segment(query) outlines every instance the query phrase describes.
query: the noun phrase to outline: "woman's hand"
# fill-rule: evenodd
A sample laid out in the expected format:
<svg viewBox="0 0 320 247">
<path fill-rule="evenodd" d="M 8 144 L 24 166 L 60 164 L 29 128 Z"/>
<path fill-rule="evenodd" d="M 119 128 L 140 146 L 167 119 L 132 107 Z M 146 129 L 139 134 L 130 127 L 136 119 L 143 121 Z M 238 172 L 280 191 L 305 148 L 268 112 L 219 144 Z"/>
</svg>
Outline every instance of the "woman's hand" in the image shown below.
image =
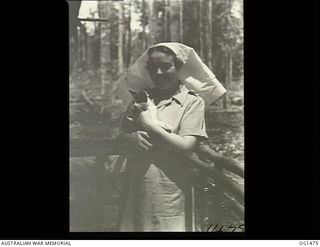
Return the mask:
<svg viewBox="0 0 320 247">
<path fill-rule="evenodd" d="M 147 132 L 143 131 L 138 131 L 127 134 L 127 138 L 126 138 L 131 145 L 140 150 L 149 150 L 152 146 L 152 145 L 149 140 L 150 138 L 150 137 Z"/>
<path fill-rule="evenodd" d="M 165 130 L 158 125 L 149 125 L 147 131 L 152 135 L 155 140 L 163 141 L 165 143 L 164 147 L 171 149 L 169 150 L 174 150 L 178 152 L 187 153 L 191 153 L 194 149 L 196 147 L 197 143 L 198 140 L 196 136 L 180 136 L 174 133 L 170 133 Z"/>
<path fill-rule="evenodd" d="M 149 126 L 156 125 L 158 124 L 158 122 L 153 116 L 153 115 L 150 110 L 145 110 L 140 113 L 137 119 L 137 122 L 146 129 L 148 129 Z"/>
</svg>

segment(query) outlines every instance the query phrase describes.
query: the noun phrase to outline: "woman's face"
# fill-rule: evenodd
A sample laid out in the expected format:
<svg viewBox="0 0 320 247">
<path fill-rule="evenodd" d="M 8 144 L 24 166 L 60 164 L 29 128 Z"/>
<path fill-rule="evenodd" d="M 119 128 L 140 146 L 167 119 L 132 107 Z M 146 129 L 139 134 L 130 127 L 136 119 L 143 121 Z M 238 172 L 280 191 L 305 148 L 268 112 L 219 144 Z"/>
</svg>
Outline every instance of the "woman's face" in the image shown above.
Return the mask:
<svg viewBox="0 0 320 247">
<path fill-rule="evenodd" d="M 178 83 L 177 72 L 174 65 L 174 57 L 171 55 L 159 51 L 155 51 L 150 55 L 147 67 L 151 78 L 156 87 L 161 90 L 165 90 L 170 88 Z"/>
</svg>

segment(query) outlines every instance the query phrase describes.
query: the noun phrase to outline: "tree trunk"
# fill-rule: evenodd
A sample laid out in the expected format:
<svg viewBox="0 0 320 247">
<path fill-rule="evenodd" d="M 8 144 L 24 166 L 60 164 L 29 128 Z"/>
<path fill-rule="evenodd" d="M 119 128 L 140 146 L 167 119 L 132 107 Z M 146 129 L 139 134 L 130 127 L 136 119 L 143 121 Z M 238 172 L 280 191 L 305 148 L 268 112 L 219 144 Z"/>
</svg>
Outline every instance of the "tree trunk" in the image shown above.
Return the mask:
<svg viewBox="0 0 320 247">
<path fill-rule="evenodd" d="M 178 1 L 172 1 L 170 4 L 169 14 L 170 14 L 170 36 L 170 41 L 177 42 L 180 40 L 180 24 L 179 26 L 180 20 L 180 10 L 179 12 L 180 2 Z"/>
<path fill-rule="evenodd" d="M 87 52 L 88 54 L 88 49 L 87 45 L 88 35 L 86 29 L 87 28 L 83 25 L 81 26 L 82 28 L 82 37 L 83 35 L 82 50 L 83 50 L 82 53 L 81 64 L 82 62 L 82 69 L 87 69 L 87 60 L 88 56 Z"/>
<path fill-rule="evenodd" d="M 170 21 L 171 23 L 170 16 L 170 0 L 165 0 L 165 5 L 164 10 L 165 8 L 164 19 L 164 20 L 165 38 L 164 36 L 165 40 L 165 41 L 169 41 L 171 40 L 170 33 Z"/>
<path fill-rule="evenodd" d="M 203 0 L 199 0 L 199 15 L 198 13 L 199 21 L 199 31 L 200 33 L 199 38 L 199 42 L 200 56 L 203 60 L 204 56 L 204 46 L 203 33 L 204 35 L 203 28 Z"/>
<path fill-rule="evenodd" d="M 81 29 L 80 27 L 77 31 L 77 55 L 76 59 L 77 61 L 76 66 L 77 64 L 76 68 L 78 69 L 81 68 L 81 64 L 82 50 L 81 48 L 82 44 L 82 38 Z"/>
<path fill-rule="evenodd" d="M 148 0 L 148 23 L 149 29 L 148 40 L 148 44 L 150 45 L 155 43 L 156 27 L 156 14 L 154 10 L 154 1 L 152 0 Z"/>
<path fill-rule="evenodd" d="M 217 75 L 218 72 L 218 63 L 219 51 L 217 45 L 217 40 L 215 28 L 215 24 L 213 22 L 215 11 L 215 6 L 213 2 L 211 1 L 210 0 L 211 11 L 210 15 L 211 19 L 211 30 L 210 28 L 211 36 L 211 47 L 210 47 L 212 55 L 211 64 L 212 68 Z"/>
<path fill-rule="evenodd" d="M 232 84 L 233 82 L 233 52 L 231 48 L 228 55 L 228 81 L 229 89 Z"/>
<path fill-rule="evenodd" d="M 120 75 L 123 74 L 124 70 L 123 55 L 123 40 L 124 26 L 123 9 L 123 2 L 119 2 L 119 10 L 118 14 L 119 16 L 118 21 L 119 19 L 118 28 L 119 26 L 118 35 L 118 72 Z"/>
<path fill-rule="evenodd" d="M 180 4 L 179 9 L 179 29 L 180 27 L 179 32 L 179 42 L 182 43 L 183 43 L 183 12 L 184 0 L 180 0 L 179 3 Z"/>
<path fill-rule="evenodd" d="M 93 37 L 90 35 L 88 35 L 87 40 L 87 54 L 86 65 L 88 70 L 92 70 L 93 69 L 92 64 L 93 66 L 93 52 L 92 47 Z"/>
<path fill-rule="evenodd" d="M 101 94 L 104 95 L 108 93 L 112 94 L 111 93 L 111 83 L 109 80 L 109 71 L 111 63 L 110 52 L 110 23 L 108 22 L 101 22 L 100 25 L 100 59 L 101 81 Z M 102 2 L 98 2 L 99 12 L 100 18 L 108 18 L 109 16 L 109 11 L 110 5 L 109 7 L 110 2 L 104 1 L 100 1 Z"/>
<path fill-rule="evenodd" d="M 81 1 L 67 1 L 69 8 L 69 38 L 72 39 L 77 43 L 77 37 L 78 39 L 77 31 L 77 27 L 79 23 L 78 18 L 78 16 L 81 4 Z"/>
<path fill-rule="evenodd" d="M 230 88 L 230 86 L 232 83 L 233 75 L 232 77 L 233 64 L 233 60 L 232 51 L 233 50 L 229 49 L 225 52 L 225 85 L 224 85 L 226 89 Z M 224 94 L 223 103 L 224 110 L 225 109 L 227 109 L 228 103 L 228 98 L 227 94 Z"/>
<path fill-rule="evenodd" d="M 193 46 L 198 54 L 200 54 L 201 49 L 200 48 L 200 39 L 197 37 L 200 37 L 201 33 L 200 29 L 201 25 L 200 20 L 201 20 L 200 15 L 200 6 L 198 1 L 191 1 L 193 10 L 194 8 L 193 14 L 194 12 L 194 15 L 192 19 L 193 22 L 197 24 L 195 25 L 194 26 L 195 30 L 190 29 L 191 35 L 192 38 L 192 32 L 195 32 L 195 36 L 198 36 L 196 37 L 195 37 L 193 42 Z"/>
<path fill-rule="evenodd" d="M 207 46 L 207 63 L 208 67 L 212 70 L 212 38 L 213 40 L 212 31 L 212 2 L 213 1 L 209 0 L 207 8 L 207 28 L 208 26 L 207 33 L 207 42 L 206 40 Z"/>
<path fill-rule="evenodd" d="M 126 34 L 126 68 L 129 68 L 131 60 L 131 0 L 130 0 L 128 6 L 128 15 L 127 24 L 126 29 L 127 27 Z"/>
<path fill-rule="evenodd" d="M 142 0 L 142 30 L 143 28 L 142 33 L 142 46 L 143 52 L 146 48 L 147 49 L 146 31 L 146 4 L 145 0 Z"/>
</svg>

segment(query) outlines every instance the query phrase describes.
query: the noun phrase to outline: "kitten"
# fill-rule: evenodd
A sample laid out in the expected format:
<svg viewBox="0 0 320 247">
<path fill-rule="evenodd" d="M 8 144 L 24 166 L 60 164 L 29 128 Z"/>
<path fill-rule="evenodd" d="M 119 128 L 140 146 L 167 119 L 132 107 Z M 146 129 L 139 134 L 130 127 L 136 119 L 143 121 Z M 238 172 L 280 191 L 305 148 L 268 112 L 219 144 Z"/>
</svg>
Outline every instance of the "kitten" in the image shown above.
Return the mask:
<svg viewBox="0 0 320 247">
<path fill-rule="evenodd" d="M 154 104 L 149 97 L 149 94 L 144 90 L 137 92 L 130 90 L 129 91 L 133 98 L 133 108 L 131 114 L 128 115 L 127 118 L 129 121 L 134 122 L 142 111 L 150 111 L 153 120 L 152 121 L 157 123 L 158 124 L 165 130 L 171 133 L 173 131 L 172 127 L 168 124 L 164 122 L 157 119 L 157 108 Z"/>
</svg>

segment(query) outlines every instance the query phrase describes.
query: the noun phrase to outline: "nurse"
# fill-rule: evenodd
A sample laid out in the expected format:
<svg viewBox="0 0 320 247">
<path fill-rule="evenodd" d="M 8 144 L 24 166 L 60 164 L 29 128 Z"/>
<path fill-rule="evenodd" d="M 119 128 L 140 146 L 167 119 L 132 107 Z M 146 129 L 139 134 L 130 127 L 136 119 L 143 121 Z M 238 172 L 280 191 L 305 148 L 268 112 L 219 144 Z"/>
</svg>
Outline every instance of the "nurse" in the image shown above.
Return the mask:
<svg viewBox="0 0 320 247">
<path fill-rule="evenodd" d="M 181 76 L 181 70 L 187 62 L 179 51 L 185 47 L 190 48 L 178 43 L 162 43 L 149 48 L 142 58 L 138 59 L 133 68 L 138 68 L 142 71 L 146 70 L 152 83 L 152 88 L 148 88 L 149 96 L 157 109 L 158 120 L 165 122 L 172 127 L 173 132 L 168 132 L 155 122 L 148 111 L 142 111 L 137 120 L 141 126 L 141 130 L 131 130 L 129 122 L 124 121 L 121 136 L 129 146 L 135 147 L 135 151 L 129 154 L 126 165 L 126 177 L 124 187 L 122 204 L 120 208 L 120 218 L 119 223 L 120 231 L 191 231 L 190 193 L 191 189 L 190 179 L 184 155 L 192 152 L 201 139 L 207 138 L 204 115 L 205 111 L 205 100 L 194 90 L 189 90 L 192 85 L 196 88 L 205 88 L 214 93 L 211 98 L 220 96 L 226 91 L 218 81 L 210 84 L 204 81 L 202 86 L 194 84 L 198 77 Z M 203 95 L 209 96 L 211 92 L 198 90 Z M 204 72 L 196 71 L 199 75 Z M 141 80 L 141 84 L 146 83 Z M 140 66 L 144 63 L 143 68 Z"/>
</svg>

